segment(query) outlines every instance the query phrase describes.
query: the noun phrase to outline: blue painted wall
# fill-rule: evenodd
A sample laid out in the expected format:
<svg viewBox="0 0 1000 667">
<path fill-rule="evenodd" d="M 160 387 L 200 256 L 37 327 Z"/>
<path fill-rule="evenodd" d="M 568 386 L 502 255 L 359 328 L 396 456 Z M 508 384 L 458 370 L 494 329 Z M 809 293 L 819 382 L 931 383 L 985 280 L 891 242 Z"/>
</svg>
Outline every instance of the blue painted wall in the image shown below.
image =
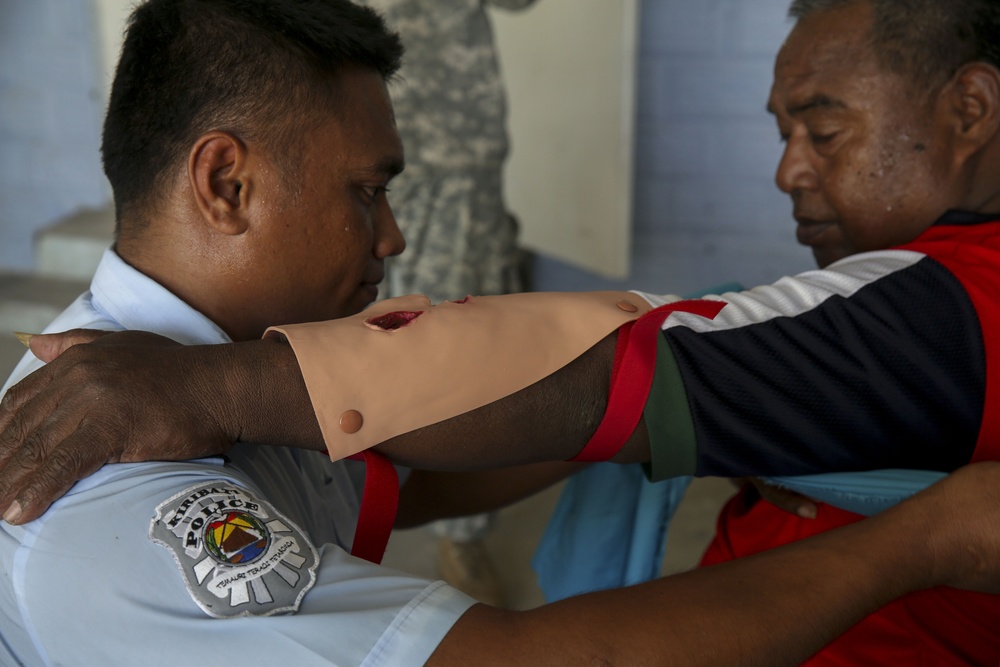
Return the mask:
<svg viewBox="0 0 1000 667">
<path fill-rule="evenodd" d="M 0 269 L 29 269 L 34 266 L 33 239 L 36 231 L 80 207 L 100 206 L 110 199 L 110 191 L 100 166 L 99 143 L 104 91 L 99 79 L 99 56 L 90 3 L 79 0 L 0 0 Z"/>
<path fill-rule="evenodd" d="M 786 19 L 788 0 L 644 0 L 641 7 L 634 225 L 631 274 L 625 281 L 611 281 L 543 257 L 537 257 L 534 266 L 536 290 L 635 288 L 654 292 L 681 293 L 732 280 L 749 285 L 772 282 L 775 278 L 813 267 L 811 253 L 795 244 L 790 202 L 774 185 L 773 176 L 781 151 L 776 125 L 765 110 L 775 56 L 792 24 Z"/>
</svg>

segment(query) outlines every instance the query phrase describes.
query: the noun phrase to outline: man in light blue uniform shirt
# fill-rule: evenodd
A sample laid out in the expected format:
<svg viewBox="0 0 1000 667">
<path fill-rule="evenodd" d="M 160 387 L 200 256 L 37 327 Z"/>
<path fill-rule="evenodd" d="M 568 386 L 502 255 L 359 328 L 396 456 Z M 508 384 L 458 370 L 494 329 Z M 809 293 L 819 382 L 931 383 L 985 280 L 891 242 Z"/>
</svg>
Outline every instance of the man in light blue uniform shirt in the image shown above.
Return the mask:
<svg viewBox="0 0 1000 667">
<path fill-rule="evenodd" d="M 107 251 L 88 291 L 51 324 L 52 330 L 79 327 L 151 330 L 188 345 L 259 338 L 267 322 L 354 314 L 375 298 L 385 259 L 405 247 L 383 193 L 388 182 L 402 167 L 403 156 L 384 83 L 398 68 L 402 47 L 374 13 L 343 1 L 322 3 L 155 0 L 138 8 L 131 19 L 109 104 L 101 154 L 115 194 L 118 223 L 115 250 Z M 20 528 L 5 524 L 0 539 L 4 576 L 0 589 L 0 643 L 4 665 L 113 665 L 252 662 L 256 664 L 410 665 L 423 663 L 474 600 L 443 584 L 399 573 L 349 555 L 358 518 L 364 467 L 295 449 L 240 445 L 228 458 L 107 465 L 79 485 L 44 518 Z M 15 370 L 8 386 L 42 364 L 28 355 Z"/>
<path fill-rule="evenodd" d="M 230 393 L 223 363 L 199 389 L 192 430 L 182 422 L 189 409 L 131 423 L 127 431 L 167 433 L 176 454 L 229 451 L 228 457 L 184 462 L 118 463 L 128 452 L 88 476 L 37 521 L 7 510 L 0 535 L 0 661 L 5 665 L 133 665 L 222 664 L 287 665 L 797 664 L 879 605 L 914 590 L 943 583 L 995 591 L 1000 585 L 1000 467 L 984 463 L 875 518 L 768 554 L 626 589 L 585 595 L 535 610 L 516 612 L 487 607 L 444 585 L 402 574 L 349 555 L 359 512 L 359 471 L 312 452 L 243 443 L 297 444 L 287 433 L 316 420 L 297 400 L 305 390 L 300 376 L 287 382 L 235 430 L 239 446 L 210 428 Z M 145 329 L 183 343 L 240 343 L 177 348 L 232 356 L 242 344 L 270 354 L 288 352 L 279 341 L 256 341 L 270 324 L 328 320 L 356 313 L 376 298 L 385 260 L 405 247 L 384 192 L 404 160 L 384 81 L 397 70 L 402 45 L 373 12 L 341 0 L 149 0 L 133 12 L 113 87 L 101 151 L 113 189 L 120 228 L 88 291 L 48 328 L 51 332 L 68 328 Z M 559 463 L 510 469 L 443 477 L 420 469 L 406 473 L 398 525 L 494 508 L 568 471 Z M 85 417 L 67 426 L 92 449 L 113 452 L 121 435 L 116 419 Z M 298 366 L 286 355 L 249 367 L 251 394 L 264 395 L 268 373 Z M 7 384 L 1 417 L 17 404 L 11 385 L 42 365 L 28 357 Z M 197 379 L 206 368 L 179 363 L 169 371 Z M 571 410 L 544 415 L 565 430 Z M 810 622 L 787 627 L 786 620 L 809 615 Z M 158 386 L 158 373 L 146 376 L 143 387 Z M 506 423 L 501 417 L 480 424 L 494 429 Z M 4 434 L 15 423 L 2 417 Z"/>
<path fill-rule="evenodd" d="M 122 665 L 175 663 L 189 656 L 208 665 L 253 656 L 254 664 L 314 664 L 321 658 L 331 664 L 413 665 L 425 661 L 454 622 L 475 601 L 440 582 L 433 583 L 355 558 L 345 551 L 352 543 L 362 483 L 357 466 L 296 448 L 239 446 L 226 459 L 107 465 L 76 487 L 43 517 L 25 526 L 2 525 L 0 555 L 6 575 L 0 585 L 0 665 Z M 50 325 L 51 331 L 83 326 L 104 329 L 140 329 L 158 332 L 185 344 L 228 343 L 229 337 L 209 319 L 108 250 L 88 291 Z M 197 520 L 219 523 L 230 539 L 190 546 L 189 534 L 211 536 Z M 16 369 L 8 385 L 42 365 L 29 354 Z"/>
<path fill-rule="evenodd" d="M 272 322 L 299 322 L 353 315 L 376 299 L 386 260 L 406 246 L 386 199 L 387 185 L 403 168 L 403 152 L 385 82 L 401 64 L 402 44 L 375 12 L 345 0 L 151 0 L 138 6 L 130 20 L 105 120 L 102 149 L 104 168 L 114 192 L 118 223 L 115 245 L 103 258 L 90 287 L 48 330 L 82 327 L 152 331 L 187 345 L 256 340 Z M 0 559 L 8 576 L 0 584 L 0 663 L 35 665 L 173 664 L 189 656 L 215 664 L 252 656 L 255 664 L 423 665 L 460 617 L 477 602 L 442 582 L 430 582 L 354 557 L 365 467 L 293 448 L 258 447 L 248 431 L 226 458 L 108 465 L 86 479 L 41 520 L 0 530 Z M 396 520 L 402 527 L 462 512 L 447 502 L 428 510 L 421 493 L 435 490 L 435 472 L 397 470 L 408 501 Z M 99 423 L 85 422 L 75 427 L 101 449 L 111 436 Z M 3 391 L 43 364 L 29 355 L 18 366 Z M 134 428 L 174 432 L 174 425 L 137 423 Z"/>
</svg>

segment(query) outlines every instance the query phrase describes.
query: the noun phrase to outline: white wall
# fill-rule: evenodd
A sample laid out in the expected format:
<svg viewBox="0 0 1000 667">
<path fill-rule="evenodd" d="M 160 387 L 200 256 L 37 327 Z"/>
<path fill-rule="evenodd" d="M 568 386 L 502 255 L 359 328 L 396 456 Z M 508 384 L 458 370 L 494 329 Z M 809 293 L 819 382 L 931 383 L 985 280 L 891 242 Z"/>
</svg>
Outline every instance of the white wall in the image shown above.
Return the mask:
<svg viewBox="0 0 1000 667">
<path fill-rule="evenodd" d="M 505 169 L 505 194 L 508 207 L 520 221 L 523 246 L 609 277 L 627 277 L 630 256 L 638 10 L 638 0 L 542 0 L 523 12 L 494 11 L 492 16 L 502 74 L 506 85 L 511 150 Z"/>
<path fill-rule="evenodd" d="M 96 29 L 99 49 L 101 78 L 105 89 L 105 101 L 108 95 L 119 56 L 125 23 L 135 3 L 135 0 L 91 0 L 94 9 Z"/>
</svg>

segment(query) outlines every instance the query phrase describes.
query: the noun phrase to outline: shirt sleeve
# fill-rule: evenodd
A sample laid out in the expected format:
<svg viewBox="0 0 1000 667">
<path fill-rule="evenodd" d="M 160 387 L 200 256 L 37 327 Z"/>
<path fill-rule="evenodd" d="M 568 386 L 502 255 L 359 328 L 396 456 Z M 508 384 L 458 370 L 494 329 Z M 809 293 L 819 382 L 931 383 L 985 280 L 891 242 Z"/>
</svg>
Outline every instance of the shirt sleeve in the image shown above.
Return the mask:
<svg viewBox="0 0 1000 667">
<path fill-rule="evenodd" d="M 198 514 L 187 501 L 217 488 L 232 491 L 246 502 L 269 506 L 249 482 L 231 469 L 195 463 L 153 463 L 108 466 L 76 487 L 39 520 L 24 527 L 6 526 L 0 534 L 4 561 L 12 567 L 3 584 L 3 634 L 25 664 L 142 664 L 175 662 L 179 664 L 400 665 L 423 664 L 458 618 L 475 602 L 440 582 L 432 582 L 357 559 L 333 544 L 315 545 L 314 581 L 303 589 L 297 609 L 268 615 L 268 610 L 217 618 L 207 613 L 197 599 L 212 601 L 212 596 L 190 589 L 200 583 L 232 587 L 242 598 L 224 600 L 249 607 L 268 598 L 279 599 L 293 580 L 300 583 L 310 577 L 307 549 L 295 527 L 271 509 L 262 525 L 254 525 L 254 517 L 223 514 L 212 556 L 236 563 L 244 553 L 255 559 L 253 541 L 236 539 L 255 530 L 276 539 L 294 535 L 299 541 L 295 558 L 275 559 L 268 591 L 252 580 L 269 562 L 264 558 L 237 570 L 227 570 L 228 579 L 205 573 L 196 557 L 188 578 L 182 543 L 171 547 L 152 524 L 161 513 L 168 528 Z M 226 526 L 238 526 L 235 532 L 225 533 Z"/>
<path fill-rule="evenodd" d="M 950 471 L 969 462 L 976 445 L 985 397 L 985 350 L 976 311 L 958 280 L 937 262 L 912 251 L 889 251 L 867 254 L 761 288 L 723 296 L 730 303 L 713 323 L 677 317 L 667 322 L 658 351 L 656 377 L 644 412 L 651 439 L 651 476 L 655 479 L 684 474 L 727 476 L 786 475 L 892 468 Z"/>
</svg>

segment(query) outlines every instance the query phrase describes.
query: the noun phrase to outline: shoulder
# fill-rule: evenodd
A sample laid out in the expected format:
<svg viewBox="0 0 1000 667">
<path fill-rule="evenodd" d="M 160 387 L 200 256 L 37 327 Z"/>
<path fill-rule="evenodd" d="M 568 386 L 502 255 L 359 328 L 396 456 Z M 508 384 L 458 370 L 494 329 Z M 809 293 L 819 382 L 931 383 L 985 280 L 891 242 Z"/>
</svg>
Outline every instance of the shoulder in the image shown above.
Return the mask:
<svg viewBox="0 0 1000 667">
<path fill-rule="evenodd" d="M 4 599 L 15 599 L 16 609 L 4 609 L 3 635 L 22 633 L 33 638 L 53 662 L 80 660 L 81 645 L 96 645 L 84 650 L 89 664 L 112 664 L 124 655 L 190 653 L 221 660 L 231 655 L 235 647 L 254 645 L 254 655 L 262 660 L 311 660 L 320 654 L 335 663 L 359 664 L 374 652 L 385 657 L 378 664 L 413 664 L 413 655 L 428 655 L 472 601 L 451 588 L 356 559 L 334 544 L 317 544 L 239 472 L 211 462 L 112 464 L 79 484 L 39 521 L 20 528 L 6 527 L 0 558 L 14 565 Z M 91 642 L 87 638 L 107 632 L 114 627 L 115 642 Z M 258 641 L 270 631 L 292 640 L 272 643 Z"/>
</svg>

